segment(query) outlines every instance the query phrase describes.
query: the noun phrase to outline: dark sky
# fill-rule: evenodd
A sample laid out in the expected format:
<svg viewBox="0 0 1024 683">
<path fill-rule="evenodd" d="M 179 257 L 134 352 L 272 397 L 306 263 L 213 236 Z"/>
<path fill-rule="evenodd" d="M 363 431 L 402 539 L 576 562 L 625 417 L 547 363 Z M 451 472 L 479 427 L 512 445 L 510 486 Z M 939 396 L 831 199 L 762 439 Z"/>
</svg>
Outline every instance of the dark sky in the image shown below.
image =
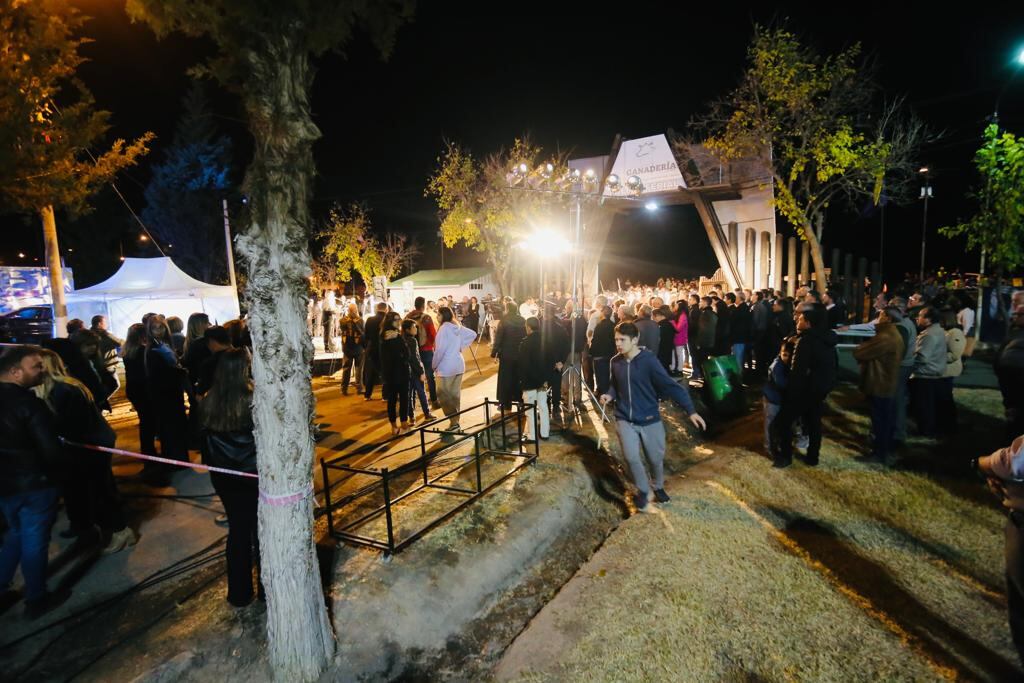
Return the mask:
<svg viewBox="0 0 1024 683">
<path fill-rule="evenodd" d="M 362 39 L 350 44 L 346 60 L 336 56 L 320 59 L 313 100 L 313 114 L 324 135 L 315 148 L 319 174 L 313 212 L 322 215 L 333 201 L 366 200 L 377 227 L 417 232 L 426 248 L 425 267 L 439 264 L 436 208 L 422 191 L 446 139 L 457 141 L 483 156 L 528 131 L 540 144 L 588 156 L 608 153 L 614 134 L 640 138 L 673 128 L 681 132 L 710 99 L 727 93 L 740 77 L 753 24 L 787 17 L 791 28 L 824 51 L 837 51 L 857 41 L 879 61 L 881 85 L 888 96 L 906 95 L 916 112 L 945 137 L 921 159 L 934 170 L 935 199 L 928 206 L 931 231 L 970 212 L 962 196 L 972 180 L 970 160 L 987 116 L 1009 74 L 1014 47 L 1024 44 L 1024 5 L 1017 3 L 962 3 L 947 9 L 936 3 L 753 4 L 733 3 L 590 3 L 465 3 L 424 1 L 412 22 L 401 30 L 391 59 L 384 63 Z M 113 112 L 114 134 L 129 137 L 151 129 L 160 137 L 148 161 L 160 160 L 161 144 L 169 142 L 188 80 L 184 70 L 202 58 L 209 47 L 180 37 L 157 42 L 145 26 L 129 24 L 120 3 L 110 0 L 79 0 L 77 4 L 94 17 L 87 29 L 94 42 L 84 50 L 92 60 L 81 72 L 100 104 Z M 669 254 L 706 254 L 706 245 L 691 248 L 690 216 L 679 211 L 620 224 L 611 237 L 621 261 L 635 264 L 637 278 L 650 272 L 639 264 L 650 261 L 678 271 L 689 261 Z M 887 211 L 886 261 L 907 269 L 916 268 L 920 242 L 921 205 Z M 830 216 L 826 241 L 841 247 L 859 246 L 869 258 L 878 256 L 878 217 Z M 214 99 L 219 121 L 236 142 L 243 162 L 249 142 L 234 98 L 221 93 Z M 1000 111 L 1004 127 L 1024 134 L 1024 74 L 1007 92 Z M 929 265 L 961 263 L 967 270 L 976 267 L 976 258 L 931 232 Z M 141 209 L 141 190 L 150 175 L 147 161 L 118 182 L 135 209 Z M 34 229 L 18 232 L 0 252 L 8 264 L 11 250 L 26 249 L 41 257 Z M 108 215 L 121 220 L 127 212 L 116 200 L 102 196 L 90 229 L 100 229 Z M 447 253 L 447 266 L 474 258 L 462 250 Z"/>
</svg>

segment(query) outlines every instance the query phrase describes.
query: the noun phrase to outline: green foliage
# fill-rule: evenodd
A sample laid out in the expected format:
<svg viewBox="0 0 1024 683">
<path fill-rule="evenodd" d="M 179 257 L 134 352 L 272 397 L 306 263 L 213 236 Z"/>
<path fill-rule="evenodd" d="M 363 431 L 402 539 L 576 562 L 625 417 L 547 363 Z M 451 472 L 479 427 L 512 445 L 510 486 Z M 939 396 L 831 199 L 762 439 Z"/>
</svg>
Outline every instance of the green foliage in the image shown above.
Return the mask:
<svg viewBox="0 0 1024 683">
<path fill-rule="evenodd" d="M 984 143 L 975 154 L 974 162 L 980 178 L 980 186 L 971 193 L 978 204 L 978 212 L 968 221 L 939 229 L 940 233 L 950 237 L 965 235 L 969 250 L 985 250 L 987 257 L 995 267 L 1008 272 L 1024 264 L 1024 139 L 1007 132 L 1000 133 L 997 124 L 990 124 L 984 132 Z"/>
<path fill-rule="evenodd" d="M 757 157 L 769 171 L 775 183 L 776 207 L 804 239 L 819 215 L 838 198 L 870 197 L 877 202 L 888 175 L 905 175 L 924 132 L 919 124 L 911 122 L 912 134 L 907 135 L 907 122 L 894 117 L 891 110 L 881 112 L 873 126 L 870 106 L 873 87 L 864 68 L 857 65 L 860 48 L 856 45 L 835 55 L 823 57 L 804 45 L 788 30 L 757 28 L 748 53 L 748 68 L 739 87 L 727 99 L 715 104 L 705 124 L 711 134 L 704 144 L 723 160 Z"/>
<path fill-rule="evenodd" d="M 160 37 L 176 31 L 187 35 L 212 39 L 219 49 L 217 55 L 195 71 L 234 86 L 252 85 L 253 79 L 260 76 L 260 62 L 265 59 L 286 62 L 294 56 L 319 55 L 329 51 L 341 52 L 358 28 L 385 56 L 390 53 L 399 27 L 412 18 L 415 3 L 410 0 L 262 0 L 233 1 L 229 0 L 127 0 L 126 8 L 132 20 L 144 20 Z M 295 83 L 307 89 L 310 83 Z"/>
<path fill-rule="evenodd" d="M 508 293 L 515 246 L 532 231 L 532 227 L 549 220 L 556 195 L 510 190 L 507 175 L 513 166 L 524 163 L 532 170 L 547 162 L 558 168 L 565 167 L 565 158 L 550 156 L 525 136 L 514 140 L 512 146 L 489 156 L 481 162 L 457 144 L 449 143 L 438 161 L 438 169 L 429 180 L 425 194 L 434 198 L 440 210 L 442 239 L 449 248 L 460 243 L 484 254 L 493 268 L 502 291 Z"/>
<path fill-rule="evenodd" d="M 359 273 L 365 283 L 369 283 L 380 261 L 379 251 L 370 233 L 371 225 L 367 209 L 361 203 L 353 203 L 346 207 L 335 204 L 331 209 L 327 220 L 319 235 L 324 241 L 323 254 L 327 263 L 333 264 L 333 275 L 341 282 L 347 282 L 351 280 L 353 272 Z"/>
<path fill-rule="evenodd" d="M 95 110 L 93 97 L 74 74 L 83 59 L 77 50 L 86 41 L 74 35 L 86 18 L 62 0 L 1 0 L 0 5 L 0 196 L 9 210 L 33 212 L 50 205 L 76 212 L 88 210 L 87 199 L 124 168 L 133 164 L 144 154 L 153 135 L 148 133 L 131 143 L 116 139 L 107 151 L 94 158 L 87 151 L 98 144 L 108 129 L 109 112 Z"/>
</svg>

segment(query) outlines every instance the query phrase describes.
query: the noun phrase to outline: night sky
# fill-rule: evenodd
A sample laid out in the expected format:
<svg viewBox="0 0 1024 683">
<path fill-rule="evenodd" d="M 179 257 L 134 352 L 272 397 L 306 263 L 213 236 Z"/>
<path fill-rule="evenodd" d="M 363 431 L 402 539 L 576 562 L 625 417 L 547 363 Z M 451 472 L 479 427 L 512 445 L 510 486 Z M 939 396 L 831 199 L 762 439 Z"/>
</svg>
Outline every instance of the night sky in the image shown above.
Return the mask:
<svg viewBox="0 0 1024 683">
<path fill-rule="evenodd" d="M 420 267 L 438 267 L 440 260 L 436 207 L 422 192 L 446 139 L 459 142 L 481 157 L 528 131 L 542 146 L 567 150 L 579 157 L 607 154 L 616 132 L 628 138 L 682 130 L 710 99 L 726 94 L 740 78 L 753 23 L 787 18 L 792 29 L 824 51 L 836 51 L 856 41 L 879 60 L 881 84 L 887 96 L 906 95 L 915 112 L 945 137 L 922 153 L 922 162 L 933 169 L 935 199 L 929 204 L 929 266 L 956 265 L 975 270 L 978 259 L 933 230 L 970 214 L 971 205 L 962 198 L 972 179 L 971 158 L 1000 89 L 1012 73 L 1013 48 L 1024 44 L 1024 7 L 1018 3 L 972 3 L 945 10 L 939 3 L 829 3 L 816 6 L 727 3 L 644 3 L 590 4 L 466 3 L 424 1 L 412 22 L 401 30 L 391 59 L 383 62 L 365 40 L 355 39 L 344 58 L 332 56 L 319 60 L 312 112 L 324 135 L 314 148 L 319 176 L 313 210 L 319 217 L 335 201 L 366 201 L 376 227 L 416 233 L 426 250 Z M 114 112 L 112 136 L 134 136 L 151 129 L 159 138 L 146 162 L 124 174 L 118 185 L 139 213 L 150 163 L 161 159 L 161 147 L 170 141 L 188 79 L 185 71 L 210 51 L 207 44 L 176 37 L 158 43 L 145 25 L 131 25 L 118 1 L 90 0 L 75 3 L 95 18 L 87 25 L 89 62 L 81 73 L 102 107 Z M 708 270 L 710 251 L 692 212 L 680 209 L 618 222 L 610 238 L 616 276 L 649 278 L 653 267 L 675 275 Z M 886 270 L 916 270 L 921 232 L 921 204 L 887 210 Z M 835 213 L 829 217 L 825 238 L 829 246 L 857 247 L 863 255 L 876 259 L 879 247 L 879 216 Z M 235 141 L 240 180 L 250 144 L 235 99 L 220 92 L 214 102 L 221 129 Z M 62 233 L 110 229 L 127 217 L 127 210 L 107 191 L 97 198 L 97 213 L 79 224 L 62 223 Z M 42 259 L 38 228 L 11 231 L 19 222 L 4 218 L 5 236 L 0 254 L 4 264 L 14 263 L 19 249 Z M 1024 73 L 1008 88 L 999 112 L 1003 127 L 1024 134 Z M 446 251 L 446 265 L 470 264 L 479 257 L 459 249 Z M 97 276 L 116 270 L 116 253 L 107 266 L 92 264 Z M 139 245 L 129 237 L 125 255 L 132 255 Z"/>
</svg>

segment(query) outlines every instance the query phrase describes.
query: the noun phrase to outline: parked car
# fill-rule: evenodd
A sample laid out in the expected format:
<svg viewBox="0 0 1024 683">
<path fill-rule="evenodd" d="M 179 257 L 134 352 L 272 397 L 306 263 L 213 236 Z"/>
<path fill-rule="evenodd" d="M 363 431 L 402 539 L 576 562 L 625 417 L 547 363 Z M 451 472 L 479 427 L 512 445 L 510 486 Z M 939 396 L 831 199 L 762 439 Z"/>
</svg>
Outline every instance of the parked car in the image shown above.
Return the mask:
<svg viewBox="0 0 1024 683">
<path fill-rule="evenodd" d="M 0 342 L 15 343 L 37 343 L 53 337 L 53 312 L 49 305 L 24 307 L 0 316 Z"/>
</svg>

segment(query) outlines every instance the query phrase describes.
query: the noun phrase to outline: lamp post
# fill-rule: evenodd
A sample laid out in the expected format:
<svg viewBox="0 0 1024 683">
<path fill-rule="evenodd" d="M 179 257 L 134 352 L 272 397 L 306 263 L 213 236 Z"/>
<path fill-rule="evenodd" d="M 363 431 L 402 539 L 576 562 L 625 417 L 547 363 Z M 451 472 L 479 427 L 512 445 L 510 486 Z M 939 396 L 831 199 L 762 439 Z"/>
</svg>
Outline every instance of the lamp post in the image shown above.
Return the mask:
<svg viewBox="0 0 1024 683">
<path fill-rule="evenodd" d="M 926 239 L 928 204 L 929 199 L 933 196 L 932 188 L 929 183 L 930 177 L 930 171 L 928 167 L 922 167 L 918 172 L 924 176 L 924 184 L 921 188 L 920 198 L 924 201 L 923 208 L 922 237 L 921 242 L 920 272 L 919 278 L 922 283 L 924 282 L 925 270 Z"/>
<path fill-rule="evenodd" d="M 576 320 L 582 316 L 582 234 L 585 229 L 583 222 L 583 202 L 588 201 L 600 204 L 604 201 L 602 190 L 606 189 L 612 194 L 631 201 L 639 201 L 645 187 L 639 176 L 629 176 L 624 182 L 617 174 L 611 174 L 602 179 L 595 170 L 570 169 L 559 177 L 555 177 L 555 166 L 550 163 L 543 164 L 531 171 L 530 166 L 522 162 L 515 165 L 506 176 L 510 190 L 542 193 L 555 197 L 569 198 L 570 230 L 573 237 L 571 244 L 562 239 L 560 248 L 571 255 L 570 271 L 571 275 L 570 298 L 574 307 L 570 319 L 570 355 L 568 365 L 563 372 L 572 374 L 594 401 L 598 402 L 590 387 L 585 381 L 581 369 L 576 361 Z M 540 254 L 551 254 L 556 248 L 549 239 L 539 244 L 531 240 L 524 241 Z M 575 418 L 577 411 L 573 395 L 570 399 L 569 413 Z M 656 202 L 648 201 L 645 206 L 649 212 L 658 209 Z M 543 273 L 542 269 L 542 294 L 541 299 L 543 303 Z"/>
</svg>

